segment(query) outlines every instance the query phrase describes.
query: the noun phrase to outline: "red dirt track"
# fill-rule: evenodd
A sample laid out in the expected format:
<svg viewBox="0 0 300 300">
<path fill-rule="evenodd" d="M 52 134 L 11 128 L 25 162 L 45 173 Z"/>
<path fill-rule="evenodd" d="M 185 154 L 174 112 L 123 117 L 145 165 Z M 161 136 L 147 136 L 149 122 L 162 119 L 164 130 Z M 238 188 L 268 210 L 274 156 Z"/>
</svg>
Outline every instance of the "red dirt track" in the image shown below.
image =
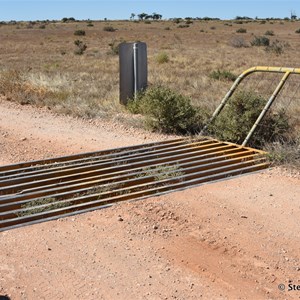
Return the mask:
<svg viewBox="0 0 300 300">
<path fill-rule="evenodd" d="M 300 240 L 299 236 L 300 222 L 300 175 L 287 170 L 277 168 L 272 170 L 205 185 L 140 201 L 121 203 L 110 208 L 49 222 L 24 227 L 0 233 L 0 296 L 7 295 L 12 299 L 199 299 L 300 299 L 300 290 L 288 290 L 289 286 L 296 289 L 300 282 Z M 54 114 L 46 109 L 39 109 L 28 106 L 22 106 L 0 99 L 0 165 L 22 161 L 138 144 L 170 138 L 121 125 L 113 121 L 87 121 Z M 279 283 L 287 288 L 281 292 L 278 288 Z"/>
</svg>

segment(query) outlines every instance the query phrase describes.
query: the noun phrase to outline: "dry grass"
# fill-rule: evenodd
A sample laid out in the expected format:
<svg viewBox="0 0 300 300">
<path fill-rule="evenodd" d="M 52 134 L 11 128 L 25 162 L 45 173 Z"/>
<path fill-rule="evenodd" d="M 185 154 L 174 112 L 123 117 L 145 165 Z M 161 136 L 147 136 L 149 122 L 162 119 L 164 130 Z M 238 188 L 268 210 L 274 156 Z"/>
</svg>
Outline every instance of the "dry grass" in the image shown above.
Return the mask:
<svg viewBox="0 0 300 300">
<path fill-rule="evenodd" d="M 93 26 L 88 26 L 89 22 L 59 23 L 49 23 L 41 30 L 39 22 L 30 27 L 26 22 L 0 26 L 0 56 L 0 78 L 1 82 L 0 93 L 22 103 L 34 103 L 38 105 L 45 105 L 60 112 L 85 117 L 99 117 L 112 116 L 124 111 L 118 100 L 119 91 L 118 80 L 118 56 L 113 54 L 110 45 L 115 41 L 124 40 L 130 42 L 139 40 L 148 43 L 149 83 L 164 85 L 190 97 L 194 105 L 202 105 L 213 111 L 232 83 L 210 78 L 211 72 L 218 70 L 227 70 L 235 74 L 239 74 L 246 69 L 258 65 L 299 67 L 299 35 L 295 32 L 299 27 L 299 22 L 283 21 L 262 22 L 258 21 L 245 22 L 241 24 L 233 21 L 207 21 L 199 20 L 194 22 L 187 28 L 180 28 L 173 22 L 166 21 L 152 22 L 148 24 L 125 21 L 103 22 L 93 22 Z M 262 35 L 268 31 L 276 32 L 276 40 L 289 43 L 290 47 L 280 55 L 266 51 L 261 47 L 233 47 L 231 41 L 241 36 L 249 46 L 254 37 Z M 88 47 L 82 56 L 74 55 L 75 30 L 84 30 L 86 34 L 80 38 Z M 163 52 L 168 56 L 168 63 L 159 64 L 156 57 Z M 242 26 L 247 32 L 240 34 L 236 32 Z M 106 27 L 114 27 L 115 31 L 105 31 Z"/>
</svg>

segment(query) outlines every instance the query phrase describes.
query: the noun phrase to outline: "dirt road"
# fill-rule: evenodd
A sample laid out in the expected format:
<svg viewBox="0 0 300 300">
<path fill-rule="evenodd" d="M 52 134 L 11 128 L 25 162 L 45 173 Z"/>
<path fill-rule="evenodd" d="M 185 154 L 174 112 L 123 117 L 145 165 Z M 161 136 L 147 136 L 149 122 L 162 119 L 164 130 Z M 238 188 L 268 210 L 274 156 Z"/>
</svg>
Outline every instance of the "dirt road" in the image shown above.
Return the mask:
<svg viewBox="0 0 300 300">
<path fill-rule="evenodd" d="M 0 295 L 7 295 L 12 299 L 183 299 L 299 299 L 300 286 L 300 220 L 300 176 L 281 169 L 273 170 L 206 185 L 146 200 L 119 204 L 111 208 L 59 220 L 11 230 L 0 234 Z M 167 137 L 124 126 L 112 121 L 88 121 L 58 116 L 45 109 L 35 109 L 29 106 L 20 106 L 0 99 L 0 164 L 129 145 L 163 139 Z M 285 291 L 279 290 L 278 284 L 285 284 Z"/>
</svg>

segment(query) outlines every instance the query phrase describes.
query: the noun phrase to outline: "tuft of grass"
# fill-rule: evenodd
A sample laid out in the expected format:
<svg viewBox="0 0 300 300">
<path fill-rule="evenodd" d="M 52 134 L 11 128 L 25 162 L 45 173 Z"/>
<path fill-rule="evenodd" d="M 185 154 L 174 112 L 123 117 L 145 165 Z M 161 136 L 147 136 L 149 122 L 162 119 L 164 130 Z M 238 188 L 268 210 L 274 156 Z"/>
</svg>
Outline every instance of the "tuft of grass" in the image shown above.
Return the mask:
<svg viewBox="0 0 300 300">
<path fill-rule="evenodd" d="M 124 43 L 125 41 L 122 39 L 118 40 L 114 40 L 110 43 L 108 44 L 110 48 L 110 52 L 108 54 L 118 55 L 119 54 L 119 50 L 120 44 Z"/>
<path fill-rule="evenodd" d="M 270 45 L 270 41 L 269 38 L 268 38 L 264 36 L 255 36 L 253 40 L 251 41 L 251 45 L 254 46 L 268 46 Z"/>
<path fill-rule="evenodd" d="M 117 30 L 112 26 L 104 26 L 103 29 L 103 31 L 111 32 L 115 32 Z"/>
<path fill-rule="evenodd" d="M 300 136 L 296 140 L 288 142 L 282 142 L 270 143 L 265 145 L 265 148 L 268 153 L 268 157 L 270 162 L 275 165 L 283 165 L 293 169 L 300 169 Z"/>
<path fill-rule="evenodd" d="M 287 43 L 283 41 L 276 40 L 271 43 L 273 44 L 271 44 L 265 48 L 266 52 L 270 52 L 276 54 L 278 56 L 284 53 L 284 51 L 291 46 Z"/>
<path fill-rule="evenodd" d="M 244 28 L 240 28 L 235 31 L 238 33 L 247 33 L 247 29 Z"/>
<path fill-rule="evenodd" d="M 274 31 L 270 30 L 269 30 L 265 32 L 265 35 L 272 36 L 276 35 L 274 33 Z"/>
<path fill-rule="evenodd" d="M 179 177 L 185 174 L 181 171 L 179 166 L 177 165 L 179 164 L 175 164 L 173 165 L 161 165 L 153 167 L 144 167 L 142 170 L 143 174 L 143 178 L 145 176 L 153 176 L 156 181 Z"/>
<path fill-rule="evenodd" d="M 155 58 L 156 62 L 159 64 L 163 64 L 169 62 L 169 57 L 167 53 L 165 52 L 160 52 Z"/>
<path fill-rule="evenodd" d="M 82 42 L 84 41 L 76 40 L 75 39 L 74 43 L 76 47 L 75 52 L 74 50 L 74 54 L 78 55 L 82 55 L 86 50 L 87 49 L 87 45 L 84 43 Z"/>
<path fill-rule="evenodd" d="M 176 27 L 178 28 L 186 28 L 191 27 L 187 24 L 181 24 Z"/>
<path fill-rule="evenodd" d="M 87 33 L 83 30 L 76 30 L 75 32 L 74 30 L 74 35 L 79 36 L 85 36 L 86 34 Z"/>
<path fill-rule="evenodd" d="M 233 37 L 230 41 L 230 45 L 235 48 L 248 48 L 249 46 L 248 44 L 243 37 Z"/>
<path fill-rule="evenodd" d="M 235 81 L 237 78 L 237 76 L 231 72 L 226 70 L 222 70 L 218 69 L 217 71 L 212 71 L 209 75 L 209 77 L 216 80 L 231 81 Z"/>
<path fill-rule="evenodd" d="M 72 205 L 72 203 L 70 202 L 59 202 L 57 199 L 49 197 L 51 198 L 43 198 L 30 201 L 20 207 L 24 209 L 18 213 L 19 218 L 20 217 L 32 215 L 57 209 L 65 207 Z"/>
<path fill-rule="evenodd" d="M 26 76 L 19 71 L 15 70 L 0 73 L 0 94 L 4 95 L 7 99 L 11 101 L 15 101 L 23 105 L 28 104 L 35 104 L 40 105 L 47 102 L 48 99 L 64 100 L 68 97 L 68 93 L 66 91 L 62 91 L 58 89 L 50 89 L 45 86 L 37 84 L 28 78 L 24 78 Z"/>
</svg>

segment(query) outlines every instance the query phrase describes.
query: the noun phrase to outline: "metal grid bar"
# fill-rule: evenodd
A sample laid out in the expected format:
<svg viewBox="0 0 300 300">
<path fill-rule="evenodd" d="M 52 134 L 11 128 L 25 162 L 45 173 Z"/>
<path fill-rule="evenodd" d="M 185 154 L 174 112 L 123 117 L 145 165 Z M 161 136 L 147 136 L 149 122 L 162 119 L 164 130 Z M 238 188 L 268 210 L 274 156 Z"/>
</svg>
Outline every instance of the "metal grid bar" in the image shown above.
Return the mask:
<svg viewBox="0 0 300 300">
<path fill-rule="evenodd" d="M 116 202 L 141 199 L 201 184 L 263 169 L 269 167 L 264 152 L 230 143 L 200 137 L 195 139 L 181 139 L 122 148 L 62 157 L 0 167 L 0 231 L 63 217 L 109 206 Z"/>
</svg>

